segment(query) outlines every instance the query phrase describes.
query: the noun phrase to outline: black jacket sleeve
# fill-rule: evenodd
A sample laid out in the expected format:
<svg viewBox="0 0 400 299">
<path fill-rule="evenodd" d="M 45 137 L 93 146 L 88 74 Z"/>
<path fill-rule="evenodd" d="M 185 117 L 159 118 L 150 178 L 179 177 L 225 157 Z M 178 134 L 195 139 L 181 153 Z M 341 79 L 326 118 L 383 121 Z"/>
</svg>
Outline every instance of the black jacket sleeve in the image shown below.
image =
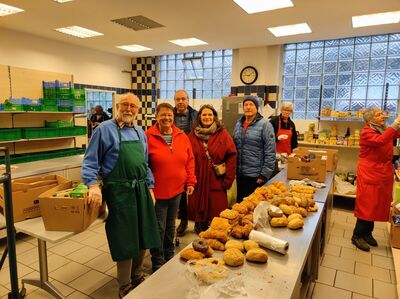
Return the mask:
<svg viewBox="0 0 400 299">
<path fill-rule="evenodd" d="M 298 147 L 297 134 L 296 128 L 294 123 L 295 122 L 291 121 L 291 128 L 292 132 L 291 143 L 291 148 L 292 150 Z"/>
<path fill-rule="evenodd" d="M 275 136 L 275 141 L 279 141 L 277 140 L 278 124 L 278 120 L 279 116 L 274 116 L 270 118 L 270 122 L 274 130 Z"/>
</svg>

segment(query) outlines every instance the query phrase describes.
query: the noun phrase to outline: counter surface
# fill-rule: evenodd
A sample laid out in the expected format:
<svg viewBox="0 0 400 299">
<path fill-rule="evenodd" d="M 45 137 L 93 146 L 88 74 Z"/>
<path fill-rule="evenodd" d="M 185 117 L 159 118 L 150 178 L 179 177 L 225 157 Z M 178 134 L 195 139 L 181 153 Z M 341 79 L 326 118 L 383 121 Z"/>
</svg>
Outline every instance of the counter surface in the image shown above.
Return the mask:
<svg viewBox="0 0 400 299">
<path fill-rule="evenodd" d="M 271 235 L 289 242 L 289 249 L 286 255 L 282 255 L 268 249 L 269 259 L 267 264 L 258 264 L 246 262 L 241 266 L 236 268 L 229 267 L 233 272 L 242 274 L 248 298 L 291 298 L 298 282 L 301 278 L 301 274 L 305 264 L 306 258 L 311 248 L 312 241 L 316 235 L 317 227 L 321 220 L 324 203 L 318 202 L 318 212 L 312 213 L 305 219 L 305 225 L 303 229 L 295 231 L 285 228 L 278 228 L 270 229 Z M 185 277 L 185 263 L 180 259 L 178 254 L 139 286 L 125 297 L 126 299 L 158 298 L 175 299 L 186 298 L 189 291 L 192 286 Z M 222 251 L 215 251 L 213 257 L 222 257 Z"/>
</svg>

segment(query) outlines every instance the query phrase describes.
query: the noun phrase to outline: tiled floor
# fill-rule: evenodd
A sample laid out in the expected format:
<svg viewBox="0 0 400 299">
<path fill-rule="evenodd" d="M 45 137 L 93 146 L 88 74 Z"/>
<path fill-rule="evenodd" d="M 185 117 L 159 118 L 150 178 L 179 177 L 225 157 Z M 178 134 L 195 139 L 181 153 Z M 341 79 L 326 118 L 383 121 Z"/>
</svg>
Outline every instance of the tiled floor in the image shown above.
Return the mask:
<svg viewBox="0 0 400 299">
<path fill-rule="evenodd" d="M 373 249 L 368 253 L 355 249 L 350 240 L 355 219 L 351 211 L 340 209 L 333 209 L 333 224 L 321 263 L 318 280 L 315 286 L 312 298 L 317 299 L 352 299 L 380 298 L 389 299 L 397 299 L 393 261 L 389 245 L 387 229 L 384 223 L 376 223 L 374 234 L 380 246 Z M 117 298 L 116 267 L 110 256 L 104 229 L 104 224 L 100 224 L 61 243 L 53 244 L 48 244 L 48 261 L 50 281 L 68 298 Z M 19 234 L 17 244 L 18 271 L 20 278 L 38 278 L 39 270 L 36 239 Z M 0 299 L 6 298 L 10 288 L 8 260 L 0 273 Z M 42 290 L 26 284 L 28 299 L 53 297 Z M 193 232 L 193 223 L 191 223 L 186 237 L 180 238 L 180 246 L 176 249 L 177 253 L 197 236 Z M 145 264 L 145 270 L 149 275 L 152 267 L 147 253 Z M 0 245 L 0 254 L 4 246 L 4 239 Z"/>
</svg>

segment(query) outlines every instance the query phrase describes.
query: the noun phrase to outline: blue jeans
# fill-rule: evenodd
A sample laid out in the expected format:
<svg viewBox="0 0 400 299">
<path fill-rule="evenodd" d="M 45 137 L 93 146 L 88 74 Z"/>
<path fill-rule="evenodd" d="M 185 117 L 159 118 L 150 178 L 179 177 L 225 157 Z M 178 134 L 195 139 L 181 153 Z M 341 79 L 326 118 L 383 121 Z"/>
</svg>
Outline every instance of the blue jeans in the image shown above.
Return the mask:
<svg viewBox="0 0 400 299">
<path fill-rule="evenodd" d="M 155 211 L 159 228 L 160 237 L 162 244 L 160 248 L 150 249 L 152 263 L 153 273 L 157 270 L 164 264 L 174 256 L 174 247 L 175 225 L 175 220 L 177 216 L 181 195 L 181 194 L 168 200 L 156 200 Z"/>
</svg>

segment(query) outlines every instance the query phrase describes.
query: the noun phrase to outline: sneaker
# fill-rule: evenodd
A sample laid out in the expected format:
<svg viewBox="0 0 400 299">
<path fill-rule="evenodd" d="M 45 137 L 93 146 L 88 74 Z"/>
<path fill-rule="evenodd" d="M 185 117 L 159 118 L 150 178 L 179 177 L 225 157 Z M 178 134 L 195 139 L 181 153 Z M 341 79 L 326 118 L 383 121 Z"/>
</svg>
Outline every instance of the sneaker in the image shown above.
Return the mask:
<svg viewBox="0 0 400 299">
<path fill-rule="evenodd" d="M 145 279 L 144 275 L 139 275 L 141 276 L 134 277 L 132 278 L 131 283 L 133 288 L 135 288 L 145 280 Z"/>
<path fill-rule="evenodd" d="M 177 228 L 177 236 L 180 237 L 184 236 L 188 225 L 188 220 L 183 220 L 183 218 Z"/>
<path fill-rule="evenodd" d="M 121 298 L 125 297 L 128 293 L 134 289 L 134 288 L 130 283 L 120 287 L 119 290 L 119 298 Z"/>
<path fill-rule="evenodd" d="M 377 241 L 373 238 L 372 234 L 370 235 L 364 236 L 363 238 L 370 246 L 374 246 L 374 247 L 378 246 L 378 245 Z"/>
<path fill-rule="evenodd" d="M 370 249 L 367 242 L 364 239 L 360 237 L 353 236 L 352 239 L 352 243 L 359 249 L 365 251 L 369 251 Z"/>
</svg>

